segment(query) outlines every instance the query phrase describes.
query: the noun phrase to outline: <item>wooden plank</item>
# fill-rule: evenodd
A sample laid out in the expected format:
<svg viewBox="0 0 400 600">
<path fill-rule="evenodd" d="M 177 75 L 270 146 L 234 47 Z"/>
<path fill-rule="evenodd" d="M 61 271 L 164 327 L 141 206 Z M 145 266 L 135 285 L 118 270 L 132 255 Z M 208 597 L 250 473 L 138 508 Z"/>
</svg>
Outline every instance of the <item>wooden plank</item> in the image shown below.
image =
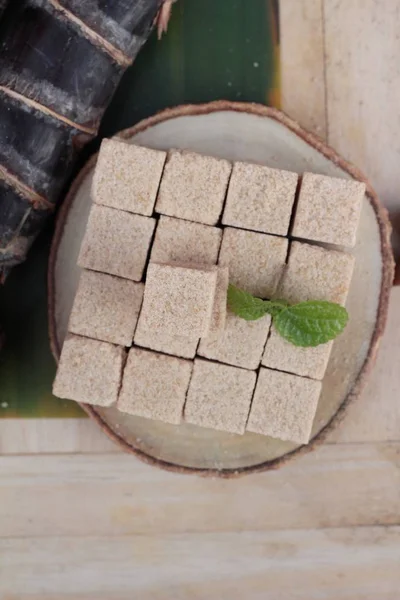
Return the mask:
<svg viewBox="0 0 400 600">
<path fill-rule="evenodd" d="M 325 527 L 380 524 L 391 525 L 400 524 L 400 444 L 327 445 L 279 470 L 229 481 L 207 479 L 173 474 L 150 467 L 126 454 L 0 457 L 0 536 L 27 536 L 100 535 L 157 534 L 193 531 L 230 531 Z"/>
<path fill-rule="evenodd" d="M 387 327 L 379 351 L 376 364 L 366 388 L 362 395 L 350 406 L 344 421 L 328 440 L 335 442 L 355 442 L 400 440 L 400 404 L 399 400 L 400 382 L 400 370 L 398 364 L 398 359 L 400 355 L 400 287 L 392 289 Z"/>
<path fill-rule="evenodd" d="M 60 453 L 83 452 L 120 452 L 119 447 L 110 440 L 98 427 L 92 420 L 84 418 L 78 419 L 46 419 L 0 419 L 0 454 L 4 455 L 11 454 Z"/>
<path fill-rule="evenodd" d="M 398 597 L 400 581 L 400 528 L 369 527 L 365 528 L 352 528 L 266 532 L 161 534 L 157 536 L 131 536 L 75 538 L 49 538 L 9 539 L 0 541 L 1 570 L 0 595 L 4 600 L 69 600 L 74 597 L 83 600 L 131 600 L 136 597 L 142 600 L 185 600 L 189 598 L 216 600 L 223 598 L 241 600 L 245 597 L 254 600 L 361 600 L 393 600 Z"/>
<path fill-rule="evenodd" d="M 326 113 L 325 90 L 324 61 L 323 16 L 321 0 L 280 0 L 279 5 L 280 12 L 281 78 L 281 93 L 283 110 L 307 129 L 311 130 L 324 139 L 326 135 Z"/>
<path fill-rule="evenodd" d="M 337 150 L 366 172 L 389 210 L 400 210 L 400 121 L 399 117 L 400 95 L 400 0 L 365 0 L 361 2 L 354 0 L 324 0 L 326 52 L 327 103 L 328 109 L 328 141 Z"/>
</svg>

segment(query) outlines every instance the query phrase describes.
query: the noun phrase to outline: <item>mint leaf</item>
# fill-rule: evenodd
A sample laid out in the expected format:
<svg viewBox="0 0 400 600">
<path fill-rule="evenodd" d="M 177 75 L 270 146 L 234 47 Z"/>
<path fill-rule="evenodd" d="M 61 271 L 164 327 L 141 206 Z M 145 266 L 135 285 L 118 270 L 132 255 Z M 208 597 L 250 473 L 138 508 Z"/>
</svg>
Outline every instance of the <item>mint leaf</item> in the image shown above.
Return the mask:
<svg viewBox="0 0 400 600">
<path fill-rule="evenodd" d="M 264 316 L 268 312 L 266 304 L 263 300 L 254 297 L 249 293 L 242 290 L 230 284 L 229 284 L 227 296 L 227 300 L 228 306 L 233 313 L 246 320 L 256 320 Z"/>
<path fill-rule="evenodd" d="M 280 335 L 296 346 L 311 347 L 323 344 L 335 338 L 338 334 L 342 332 L 348 321 L 348 314 L 345 308 L 339 305 L 325 301 L 309 301 L 286 307 L 274 318 L 274 324 Z"/>
</svg>

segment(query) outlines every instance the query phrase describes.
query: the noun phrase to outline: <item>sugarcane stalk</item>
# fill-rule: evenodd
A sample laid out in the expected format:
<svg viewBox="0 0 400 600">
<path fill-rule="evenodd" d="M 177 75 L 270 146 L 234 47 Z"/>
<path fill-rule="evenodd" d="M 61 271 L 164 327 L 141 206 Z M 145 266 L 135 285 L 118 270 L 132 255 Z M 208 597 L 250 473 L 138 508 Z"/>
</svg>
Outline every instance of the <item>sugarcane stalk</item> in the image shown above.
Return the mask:
<svg viewBox="0 0 400 600">
<path fill-rule="evenodd" d="M 5 274 L 10 267 L 23 261 L 31 244 L 42 228 L 46 219 L 54 210 L 66 181 L 69 177 L 81 148 L 97 134 L 101 119 L 125 70 L 132 62 L 151 31 L 157 15 L 165 2 L 167 9 L 161 12 L 163 29 L 171 0 L 20 0 L 8 6 L 0 23 L 0 273 Z"/>
</svg>

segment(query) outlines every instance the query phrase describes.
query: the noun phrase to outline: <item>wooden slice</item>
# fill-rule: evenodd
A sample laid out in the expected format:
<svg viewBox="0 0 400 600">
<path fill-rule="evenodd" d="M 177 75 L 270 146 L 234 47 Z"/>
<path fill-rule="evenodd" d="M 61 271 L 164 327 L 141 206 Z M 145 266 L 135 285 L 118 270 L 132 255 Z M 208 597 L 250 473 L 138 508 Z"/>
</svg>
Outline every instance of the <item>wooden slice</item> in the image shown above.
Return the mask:
<svg viewBox="0 0 400 600">
<path fill-rule="evenodd" d="M 84 409 L 111 438 L 146 462 L 175 471 L 227 477 L 275 468 L 284 464 L 289 459 L 311 450 L 325 439 L 327 433 L 337 426 L 350 402 L 359 395 L 372 367 L 386 320 L 389 293 L 393 276 L 393 260 L 389 241 L 390 227 L 386 212 L 369 184 L 358 170 L 346 162 L 320 140 L 277 110 L 258 105 L 219 101 L 204 105 L 184 106 L 165 111 L 122 132 L 120 136 L 133 142 L 160 149 L 184 148 L 233 160 L 245 160 L 298 172 L 310 171 L 337 177 L 353 178 L 367 182 L 367 193 L 362 209 L 358 239 L 355 249 L 356 265 L 347 304 L 351 319 L 345 331 L 335 342 L 325 378 L 313 429 L 312 442 L 305 446 L 248 433 L 242 436 L 199 428 L 185 424 L 174 426 L 120 413 L 114 408 L 100 408 L 83 405 Z M 60 212 L 52 247 L 49 271 L 49 313 L 51 342 L 54 355 L 57 359 L 64 337 L 80 271 L 76 262 L 90 207 L 90 187 L 96 157 L 93 157 L 76 179 Z"/>
</svg>

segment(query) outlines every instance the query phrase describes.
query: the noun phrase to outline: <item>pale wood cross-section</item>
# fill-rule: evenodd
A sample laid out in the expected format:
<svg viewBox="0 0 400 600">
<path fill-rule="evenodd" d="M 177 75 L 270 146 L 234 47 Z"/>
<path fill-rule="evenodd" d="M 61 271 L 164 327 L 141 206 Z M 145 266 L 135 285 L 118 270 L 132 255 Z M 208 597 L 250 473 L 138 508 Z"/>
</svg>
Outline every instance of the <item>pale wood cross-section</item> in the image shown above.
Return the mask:
<svg viewBox="0 0 400 600">
<path fill-rule="evenodd" d="M 239 600 L 398 600 L 400 583 L 400 296 L 400 287 L 392 291 L 389 321 L 376 366 L 365 393 L 350 408 L 344 422 L 323 447 L 277 471 L 230 481 L 213 481 L 162 472 L 123 455 L 87 420 L 50 420 L 0 421 L 0 586 L 0 598 L 7 600 L 119 600 L 220 599 Z M 400 210 L 400 0 L 280 0 L 283 109 L 307 128 L 311 129 L 367 173 L 385 204 L 393 211 Z"/>
</svg>

